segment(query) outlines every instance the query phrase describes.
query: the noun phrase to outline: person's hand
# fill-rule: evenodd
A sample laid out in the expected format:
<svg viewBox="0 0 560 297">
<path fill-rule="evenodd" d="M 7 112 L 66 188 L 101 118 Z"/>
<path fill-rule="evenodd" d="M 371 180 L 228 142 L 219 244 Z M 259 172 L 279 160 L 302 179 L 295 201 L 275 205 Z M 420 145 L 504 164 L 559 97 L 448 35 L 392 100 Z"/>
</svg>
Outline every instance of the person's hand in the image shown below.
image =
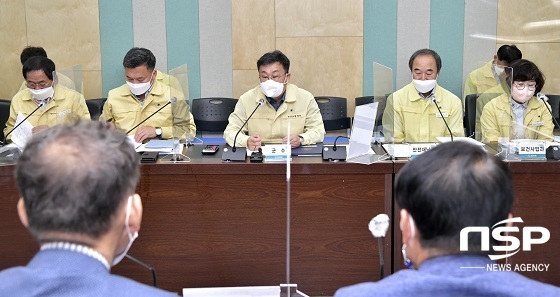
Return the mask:
<svg viewBox="0 0 560 297">
<path fill-rule="evenodd" d="M 156 128 L 149 126 L 141 126 L 141 127 L 137 129 L 134 138 L 136 142 L 140 143 L 147 139 L 156 137 Z"/>
<path fill-rule="evenodd" d="M 49 129 L 49 126 L 45 125 L 38 125 L 40 126 L 36 126 L 32 128 L 32 134 L 34 134 L 39 133 L 48 129 Z"/>
<path fill-rule="evenodd" d="M 252 135 L 254 136 L 250 136 L 247 141 L 247 148 L 252 151 L 254 151 L 259 150 L 257 149 L 261 147 L 262 144 L 260 135 Z"/>
<path fill-rule="evenodd" d="M 290 135 L 289 142 L 290 146 L 293 148 L 299 147 L 301 144 L 301 138 L 297 135 L 292 135 L 291 137 Z M 285 137 L 282 139 L 283 143 L 288 143 L 288 137 Z"/>
</svg>

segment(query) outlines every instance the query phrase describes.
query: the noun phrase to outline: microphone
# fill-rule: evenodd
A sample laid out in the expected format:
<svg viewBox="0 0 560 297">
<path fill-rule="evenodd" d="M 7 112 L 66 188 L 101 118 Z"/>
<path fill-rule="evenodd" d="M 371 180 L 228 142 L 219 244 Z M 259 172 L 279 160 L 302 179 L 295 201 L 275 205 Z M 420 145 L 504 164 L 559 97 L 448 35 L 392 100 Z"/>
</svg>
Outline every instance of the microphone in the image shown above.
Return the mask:
<svg viewBox="0 0 560 297">
<path fill-rule="evenodd" d="M 167 106 L 176 102 L 177 101 L 177 97 L 173 97 L 169 99 L 168 102 L 158 109 L 151 114 L 146 118 L 140 122 L 132 128 L 126 132 L 127 135 L 132 131 L 145 122 L 160 111 Z"/>
<path fill-rule="evenodd" d="M 126 254 L 125 256 L 134 262 L 142 266 L 151 271 L 153 280 L 153 286 L 157 288 L 157 279 L 156 272 L 153 266 L 150 265 L 136 258 L 129 254 Z"/>
<path fill-rule="evenodd" d="M 536 94 L 536 96 L 539 100 L 543 101 L 544 104 L 547 109 L 551 115 L 552 119 L 554 123 L 557 127 L 560 127 L 550 108 L 547 103 L 549 99 L 548 98 L 546 95 L 540 92 Z"/>
<path fill-rule="evenodd" d="M 437 97 L 436 99 L 435 95 L 431 95 L 430 98 L 431 102 L 434 103 L 437 108 L 440 115 L 446 127 L 450 134 L 451 142 L 453 142 L 454 141 L 453 136 L 453 134 L 447 122 L 444 117 L 438 104 L 437 103 Z"/>
<path fill-rule="evenodd" d="M 239 134 L 252 116 L 261 105 L 265 104 L 265 100 L 263 98 L 259 99 L 259 100 L 257 105 L 253 111 L 245 121 L 239 129 L 235 135 L 233 144 L 232 149 L 224 148 L 222 155 L 222 161 L 245 161 L 247 152 L 246 153 L 246 148 L 242 148 L 236 147 L 236 140 Z"/>
<path fill-rule="evenodd" d="M 7 140 L 7 136 L 11 134 L 14 131 L 24 122 L 39 109 L 45 105 L 46 103 L 46 101 L 44 100 L 39 103 L 36 109 L 35 109 L 28 115 L 19 123 L 7 133 L 4 137 L 4 139 L 2 145 L 5 145 Z"/>
<path fill-rule="evenodd" d="M 334 162 L 341 160 L 346 160 L 347 155 L 346 148 L 345 146 L 341 146 L 337 147 L 337 142 L 339 138 L 344 138 L 349 139 L 348 137 L 344 136 L 337 136 L 332 147 L 328 146 L 324 146 L 323 148 L 322 155 L 323 160 L 326 160 Z"/>
<path fill-rule="evenodd" d="M 372 219 L 369 223 L 368 228 L 374 237 L 378 239 L 378 243 L 380 260 L 380 279 L 384 279 L 384 265 L 383 250 L 382 237 L 385 237 L 387 231 L 389 227 L 389 219 L 388 215 L 384 214 L 379 214 Z"/>
</svg>

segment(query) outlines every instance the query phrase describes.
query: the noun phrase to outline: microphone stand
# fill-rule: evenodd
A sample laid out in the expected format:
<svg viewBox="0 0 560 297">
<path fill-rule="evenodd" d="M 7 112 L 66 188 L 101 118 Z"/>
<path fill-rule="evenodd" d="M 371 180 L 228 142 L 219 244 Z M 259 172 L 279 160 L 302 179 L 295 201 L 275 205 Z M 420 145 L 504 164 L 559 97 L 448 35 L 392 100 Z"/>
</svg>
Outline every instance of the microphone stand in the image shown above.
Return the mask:
<svg viewBox="0 0 560 297">
<path fill-rule="evenodd" d="M 453 142 L 454 141 L 453 136 L 453 134 L 447 122 L 444 117 L 438 104 L 437 105 L 437 100 L 435 96 L 432 95 L 431 98 L 432 101 L 435 105 L 438 110 L 439 113 L 446 127 L 450 134 L 451 142 Z"/>
<path fill-rule="evenodd" d="M 542 100 L 545 106 L 551 115 L 553 121 L 556 126 L 560 128 L 560 126 L 558 123 L 551 110 L 547 103 L 548 97 L 545 95 L 541 93 L 538 93 L 537 96 L 538 99 Z"/>
<path fill-rule="evenodd" d="M 169 98 L 168 102 L 154 112 L 146 118 L 140 122 L 132 128 L 126 132 L 127 135 L 132 131 L 145 122 L 160 111 L 164 108 L 170 104 L 175 102 L 177 99 L 174 97 L 170 99 Z"/>
<path fill-rule="evenodd" d="M 45 101 L 41 101 L 41 102 L 37 107 L 36 109 L 35 109 L 28 115 L 19 123 L 11 130 L 4 136 L 4 140 L 2 144 L 2 146 L 6 144 L 7 136 L 11 134 L 14 131 L 23 123 L 32 115 L 39 109 L 45 105 Z"/>
<path fill-rule="evenodd" d="M 235 135 L 233 144 L 231 149 L 224 148 L 222 155 L 222 161 L 245 161 L 247 153 L 245 147 L 236 147 L 236 140 L 239 134 L 259 107 L 264 104 L 264 99 L 261 98 L 255 108 L 239 129 Z"/>
<path fill-rule="evenodd" d="M 129 254 L 126 254 L 125 257 L 129 258 L 129 259 L 138 264 L 151 271 L 153 280 L 153 286 L 157 288 L 157 278 L 156 271 L 154 267 L 136 258 Z"/>
</svg>

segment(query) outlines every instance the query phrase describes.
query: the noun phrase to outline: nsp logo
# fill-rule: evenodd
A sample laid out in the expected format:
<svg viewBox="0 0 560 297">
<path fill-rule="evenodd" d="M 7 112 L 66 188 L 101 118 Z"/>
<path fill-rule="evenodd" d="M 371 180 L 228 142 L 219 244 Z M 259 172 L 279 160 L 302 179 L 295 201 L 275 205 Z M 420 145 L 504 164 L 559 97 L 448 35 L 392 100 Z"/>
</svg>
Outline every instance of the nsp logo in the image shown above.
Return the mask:
<svg viewBox="0 0 560 297">
<path fill-rule="evenodd" d="M 505 254 L 488 255 L 491 260 L 497 260 L 506 258 L 512 256 L 518 252 L 521 244 L 518 238 L 507 234 L 510 233 L 519 232 L 519 228 L 514 226 L 507 226 L 495 227 L 498 225 L 509 223 L 523 223 L 523 220 L 519 217 L 504 220 L 497 223 L 492 226 L 492 237 L 497 241 L 502 242 L 509 242 L 509 245 L 499 245 L 493 246 L 494 251 L 499 252 L 505 252 Z M 530 251 L 533 244 L 545 244 L 550 238 L 550 233 L 547 228 L 536 226 L 525 226 L 522 231 L 522 251 Z M 481 235 L 481 251 L 490 251 L 490 230 L 488 227 L 480 226 L 470 226 L 462 229 L 460 233 L 460 251 L 468 251 L 468 234 L 472 232 L 479 232 Z M 532 237 L 536 233 L 540 233 L 541 237 Z"/>
</svg>

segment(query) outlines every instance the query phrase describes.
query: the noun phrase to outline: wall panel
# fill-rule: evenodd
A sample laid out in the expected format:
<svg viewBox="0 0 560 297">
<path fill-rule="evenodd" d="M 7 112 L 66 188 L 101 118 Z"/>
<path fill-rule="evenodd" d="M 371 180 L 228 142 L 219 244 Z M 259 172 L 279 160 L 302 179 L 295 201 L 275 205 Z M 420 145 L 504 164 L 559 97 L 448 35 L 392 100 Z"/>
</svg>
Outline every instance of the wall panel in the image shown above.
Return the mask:
<svg viewBox="0 0 560 297">
<path fill-rule="evenodd" d="M 291 64 L 290 69 L 291 77 L 290 82 L 309 91 L 315 96 L 334 96 L 347 98 L 349 102 L 348 112 L 353 114 L 354 98 L 360 96 L 362 92 L 362 85 L 363 37 L 300 37 L 298 38 L 277 38 L 278 49 L 282 51 L 290 58 Z M 301 48 L 306 49 L 301 52 Z"/>
<path fill-rule="evenodd" d="M 2 1 L 0 12 L 0 53 L 0 63 L 4 68 L 2 82 L 0 85 L 0 99 L 4 99 L 11 100 L 19 89 L 23 80 L 22 71 L 22 66 L 20 62 L 20 54 L 23 48 L 28 45 L 26 32 L 27 28 L 25 13 L 25 6 L 23 1 L 10 0 L 12 1 Z"/>
<path fill-rule="evenodd" d="M 80 64 L 83 70 L 101 76 L 101 55 L 99 25 L 99 12 L 97 0 L 88 0 L 72 2 L 61 0 L 44 1 L 40 0 L 26 0 L 26 16 L 28 41 L 30 45 L 44 46 L 48 55 L 55 63 L 58 69 Z M 94 98 L 101 97 L 101 90 L 88 81 L 84 81 L 85 98 Z"/>
<path fill-rule="evenodd" d="M 256 69 L 256 62 L 263 54 L 276 48 L 275 39 L 275 19 L 274 0 L 243 0 L 232 2 L 232 45 L 233 69 Z"/>
<path fill-rule="evenodd" d="M 275 5 L 276 13 L 276 37 L 327 36 L 363 36 L 363 0 L 302 0 L 296 1 L 282 0 L 278 0 Z"/>
</svg>

